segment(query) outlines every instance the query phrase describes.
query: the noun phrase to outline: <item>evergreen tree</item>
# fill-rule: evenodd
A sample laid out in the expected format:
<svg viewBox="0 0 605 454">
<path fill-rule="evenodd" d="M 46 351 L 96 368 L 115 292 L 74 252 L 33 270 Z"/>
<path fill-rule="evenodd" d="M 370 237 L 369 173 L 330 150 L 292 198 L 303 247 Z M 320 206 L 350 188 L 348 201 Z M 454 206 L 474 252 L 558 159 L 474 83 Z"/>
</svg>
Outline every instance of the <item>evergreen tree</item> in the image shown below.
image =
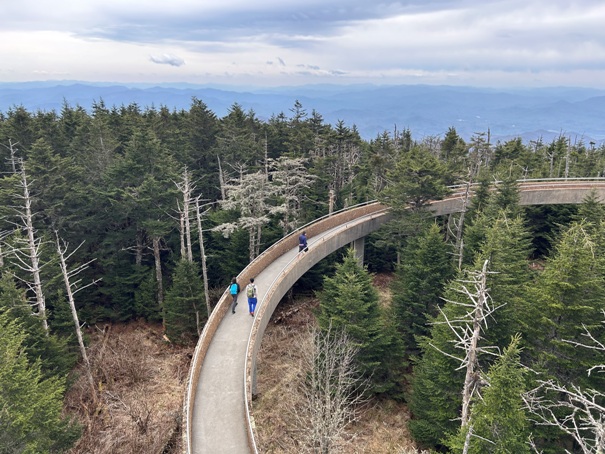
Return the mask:
<svg viewBox="0 0 605 454">
<path fill-rule="evenodd" d="M 325 331 L 331 327 L 336 330 L 345 330 L 349 338 L 360 349 L 357 357 L 360 373 L 371 381 L 372 392 L 381 393 L 394 390 L 397 373 L 388 367 L 395 363 L 402 364 L 401 351 L 395 341 L 393 331 L 386 328 L 380 311 L 378 294 L 371 281 L 371 276 L 358 261 L 353 250 L 349 250 L 342 263 L 337 265 L 334 276 L 324 278 L 324 288 L 319 295 L 320 305 L 318 319 L 320 328 Z"/>
<path fill-rule="evenodd" d="M 459 363 L 455 358 L 456 352 L 452 342 L 452 333 L 448 326 L 444 324 L 444 315 L 441 314 L 429 321 L 431 327 L 429 336 L 419 338 L 419 345 L 421 352 L 419 359 L 415 364 L 407 400 L 412 417 L 408 424 L 410 432 L 415 441 L 424 447 L 440 448 L 447 436 L 456 433 L 460 424 L 457 420 L 461 403 L 461 391 L 464 380 L 464 374 L 459 367 Z M 446 303 L 443 307 L 443 312 L 453 319 L 457 314 L 455 310 L 456 306 Z M 447 298 L 456 296 L 449 285 L 445 294 Z"/>
<path fill-rule="evenodd" d="M 528 305 L 526 316 L 521 319 L 531 347 L 526 350 L 531 360 L 528 365 L 545 373 L 547 378 L 554 378 L 560 383 L 572 383 L 582 387 L 589 387 L 602 390 L 605 384 L 602 374 L 592 374 L 586 377 L 586 371 L 596 363 L 594 352 L 588 349 L 578 349 L 571 342 L 582 342 L 585 329 L 595 334 L 604 332 L 600 317 L 605 307 L 605 262 L 604 257 L 595 253 L 601 248 L 595 238 L 601 239 L 590 234 L 583 223 L 574 223 L 563 233 L 545 267 L 531 288 L 531 300 L 534 304 Z"/>
<path fill-rule="evenodd" d="M 387 176 L 390 182 L 389 186 L 382 192 L 380 199 L 386 204 L 390 206 L 394 213 L 400 213 L 410 207 L 417 210 L 423 208 L 429 201 L 443 198 L 448 192 L 446 185 L 449 178 L 449 173 L 446 167 L 425 147 L 416 146 L 408 153 L 402 156 L 393 169 L 388 172 Z"/>
<path fill-rule="evenodd" d="M 186 344 L 194 341 L 201 332 L 202 322 L 207 318 L 202 281 L 195 263 L 184 260 L 180 260 L 174 272 L 172 285 L 168 290 L 165 297 L 163 312 L 164 324 L 167 337 L 173 342 L 181 344 Z"/>
<path fill-rule="evenodd" d="M 25 346 L 26 335 L 15 320 L 11 321 L 6 313 L 0 311 L 0 386 L 0 452 L 11 453 L 29 453 L 34 454 L 43 453 L 66 452 L 79 436 L 79 428 L 72 422 L 62 417 L 62 401 L 65 388 L 65 379 L 59 376 L 43 377 L 40 361 L 30 361 Z"/>
<path fill-rule="evenodd" d="M 418 355 L 417 337 L 428 335 L 427 318 L 438 316 L 437 307 L 443 305 L 441 300 L 446 282 L 453 277 L 454 271 L 450 254 L 451 249 L 443 240 L 443 235 L 436 223 L 432 225 L 421 234 L 410 240 L 403 252 L 401 264 L 397 267 L 396 274 L 391 286 L 393 307 L 396 315 L 398 330 L 401 334 L 406 350 L 406 355 Z"/>
<path fill-rule="evenodd" d="M 502 211 L 498 217 L 485 229 L 485 239 L 475 259 L 475 267 L 489 259 L 490 283 L 490 296 L 495 306 L 500 306 L 497 313 L 497 320 L 490 324 L 490 329 L 484 334 L 488 344 L 497 346 L 504 350 L 510 338 L 519 331 L 519 327 L 526 317 L 526 308 L 528 303 L 527 289 L 531 282 L 531 275 L 528 265 L 528 259 L 531 255 L 531 237 L 521 217 L 509 217 L 507 211 Z"/>
<path fill-rule="evenodd" d="M 67 344 L 67 337 L 60 337 L 54 334 L 46 332 L 41 325 L 38 318 L 31 313 L 31 308 L 26 299 L 24 291 L 18 288 L 14 280 L 9 273 L 4 273 L 0 279 L 0 313 L 5 314 L 7 320 L 15 321 L 19 326 L 24 336 L 22 342 L 27 350 L 30 358 L 43 360 L 40 366 L 45 377 L 66 375 L 74 365 L 77 359 L 75 352 L 68 349 Z"/>
<path fill-rule="evenodd" d="M 515 336 L 508 347 L 504 350 L 503 354 L 490 368 L 486 378 L 486 387 L 481 393 L 481 398 L 476 398 L 471 411 L 471 417 L 468 425 L 461 428 L 457 435 L 448 440 L 448 445 L 452 452 L 466 452 L 470 454 L 517 454 L 530 453 L 529 439 L 530 433 L 529 421 L 525 411 L 522 395 L 526 390 L 524 378 L 526 371 L 520 363 L 520 336 Z"/>
<path fill-rule="evenodd" d="M 599 199 L 594 189 L 583 201 L 578 207 L 578 212 L 571 218 L 579 222 L 585 222 L 587 229 L 594 230 L 605 218 L 605 206 Z"/>
</svg>

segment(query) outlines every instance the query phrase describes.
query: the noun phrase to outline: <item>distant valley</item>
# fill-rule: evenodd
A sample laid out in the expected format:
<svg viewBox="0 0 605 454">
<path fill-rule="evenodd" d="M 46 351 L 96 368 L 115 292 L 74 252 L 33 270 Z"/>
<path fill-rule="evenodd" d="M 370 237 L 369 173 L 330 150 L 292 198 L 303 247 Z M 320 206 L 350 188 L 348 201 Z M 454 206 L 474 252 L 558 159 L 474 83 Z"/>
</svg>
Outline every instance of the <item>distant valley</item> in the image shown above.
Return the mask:
<svg viewBox="0 0 605 454">
<path fill-rule="evenodd" d="M 0 83 L 0 112 L 5 113 L 16 106 L 22 106 L 31 112 L 40 110 L 60 112 L 64 103 L 89 109 L 93 103 L 101 100 L 109 107 L 136 103 L 142 108 L 166 106 L 170 109 L 189 109 L 193 97 L 200 99 L 219 117 L 225 116 L 233 104 L 237 103 L 247 111 L 252 109 L 260 120 L 266 120 L 282 111 L 288 118 L 297 99 L 309 115 L 314 110 L 322 116 L 325 122 L 334 125 L 339 121 L 350 127 L 355 125 L 363 138 L 369 141 L 385 131 L 409 129 L 416 141 L 428 136 L 443 136 L 449 127 L 454 127 L 465 140 L 469 140 L 473 135 L 489 131 L 493 142 L 521 136 L 524 142 L 541 139 L 547 143 L 562 134 L 575 142 L 594 143 L 599 145 L 605 142 L 605 90 L 565 87 L 530 89 L 492 89 L 469 87 L 414 85 L 380 86 L 376 85 L 314 85 L 266 88 L 252 87 L 213 87 L 184 84 L 146 85 L 96 84 L 73 81 L 51 82 Z"/>
</svg>

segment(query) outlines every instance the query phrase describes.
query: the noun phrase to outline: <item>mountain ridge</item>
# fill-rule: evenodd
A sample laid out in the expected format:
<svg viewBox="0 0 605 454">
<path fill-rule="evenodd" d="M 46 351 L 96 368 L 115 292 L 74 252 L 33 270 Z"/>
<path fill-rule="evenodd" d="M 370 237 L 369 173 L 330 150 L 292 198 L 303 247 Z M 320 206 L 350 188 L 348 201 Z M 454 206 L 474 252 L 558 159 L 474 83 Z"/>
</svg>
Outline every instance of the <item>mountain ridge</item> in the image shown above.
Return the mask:
<svg viewBox="0 0 605 454">
<path fill-rule="evenodd" d="M 308 115 L 314 110 L 328 123 L 334 125 L 339 121 L 350 127 L 355 126 L 364 139 L 370 140 L 387 131 L 409 129 L 415 139 L 431 136 L 442 136 L 452 127 L 467 141 L 474 135 L 489 132 L 494 141 L 521 137 L 524 141 L 535 140 L 550 141 L 561 135 L 577 138 L 586 142 L 603 143 L 605 139 L 605 90 L 576 87 L 556 87 L 512 89 L 438 85 L 314 85 L 267 87 L 238 87 L 185 84 L 125 84 L 106 82 L 91 83 L 79 81 L 48 81 L 44 82 L 0 83 L 0 112 L 5 114 L 11 109 L 21 106 L 32 112 L 53 110 L 60 112 L 65 103 L 89 110 L 95 102 L 103 101 L 108 107 L 136 104 L 144 109 L 165 106 L 172 110 L 188 109 L 194 97 L 200 100 L 220 118 L 228 114 L 230 108 L 237 102 L 245 111 L 253 110 L 259 119 L 266 121 L 282 112 L 288 117 L 296 101 L 300 102 Z"/>
</svg>

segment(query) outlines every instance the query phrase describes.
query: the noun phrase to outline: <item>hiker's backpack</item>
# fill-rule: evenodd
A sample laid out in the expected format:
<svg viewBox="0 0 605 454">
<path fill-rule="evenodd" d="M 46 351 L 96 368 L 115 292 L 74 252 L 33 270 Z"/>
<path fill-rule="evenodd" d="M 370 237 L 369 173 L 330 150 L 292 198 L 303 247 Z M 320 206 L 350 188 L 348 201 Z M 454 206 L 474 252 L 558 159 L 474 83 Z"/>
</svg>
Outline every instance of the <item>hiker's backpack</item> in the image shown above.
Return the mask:
<svg viewBox="0 0 605 454">
<path fill-rule="evenodd" d="M 254 296 L 254 286 L 253 284 L 249 284 L 247 287 L 247 295 L 249 298 L 253 298 Z"/>
<path fill-rule="evenodd" d="M 230 287 L 230 294 L 232 295 L 236 295 L 238 292 L 238 284 L 236 283 L 232 283 Z"/>
</svg>

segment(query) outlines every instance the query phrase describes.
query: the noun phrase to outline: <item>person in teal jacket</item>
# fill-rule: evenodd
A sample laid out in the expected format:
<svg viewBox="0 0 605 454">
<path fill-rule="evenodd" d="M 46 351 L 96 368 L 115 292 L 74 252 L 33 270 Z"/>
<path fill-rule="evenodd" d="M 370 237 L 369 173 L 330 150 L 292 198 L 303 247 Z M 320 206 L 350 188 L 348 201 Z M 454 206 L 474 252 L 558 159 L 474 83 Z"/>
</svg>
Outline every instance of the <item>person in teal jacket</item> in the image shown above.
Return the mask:
<svg viewBox="0 0 605 454">
<path fill-rule="evenodd" d="M 235 277 L 233 277 L 231 283 L 229 287 L 229 291 L 232 297 L 232 301 L 231 308 L 233 314 L 235 314 L 235 309 L 238 303 L 237 302 L 237 298 L 240 291 L 240 287 Z"/>
</svg>

